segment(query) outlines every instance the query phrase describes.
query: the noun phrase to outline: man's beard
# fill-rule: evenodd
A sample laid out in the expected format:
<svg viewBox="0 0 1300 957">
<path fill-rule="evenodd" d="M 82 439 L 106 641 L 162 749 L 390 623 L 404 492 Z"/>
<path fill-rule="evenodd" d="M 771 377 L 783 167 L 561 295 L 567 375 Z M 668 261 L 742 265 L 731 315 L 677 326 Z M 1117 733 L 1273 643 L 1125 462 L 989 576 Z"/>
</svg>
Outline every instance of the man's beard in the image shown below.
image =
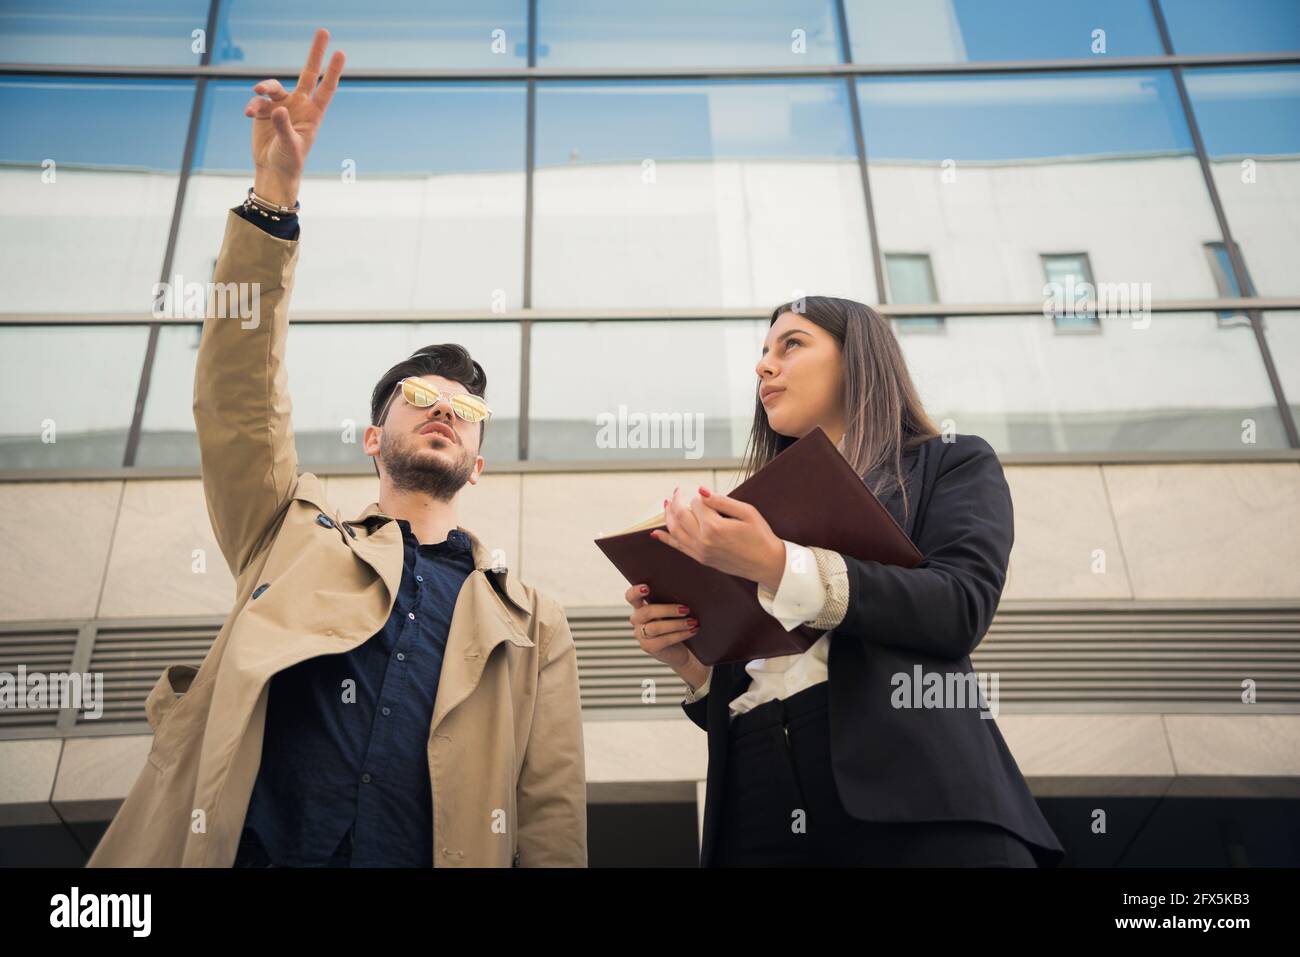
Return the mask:
<svg viewBox="0 0 1300 957">
<path fill-rule="evenodd" d="M 449 501 L 464 487 L 473 472 L 473 461 L 459 443 L 445 438 L 443 448 L 456 455 L 456 463 L 449 463 L 442 456 L 434 454 L 416 454 L 420 451 L 411 440 L 400 440 L 387 429 L 381 435 L 380 457 L 386 473 L 394 489 L 425 493 L 438 500 Z M 429 434 L 414 436 L 419 440 L 433 442 Z M 424 449 L 434 448 L 431 444 Z"/>
</svg>

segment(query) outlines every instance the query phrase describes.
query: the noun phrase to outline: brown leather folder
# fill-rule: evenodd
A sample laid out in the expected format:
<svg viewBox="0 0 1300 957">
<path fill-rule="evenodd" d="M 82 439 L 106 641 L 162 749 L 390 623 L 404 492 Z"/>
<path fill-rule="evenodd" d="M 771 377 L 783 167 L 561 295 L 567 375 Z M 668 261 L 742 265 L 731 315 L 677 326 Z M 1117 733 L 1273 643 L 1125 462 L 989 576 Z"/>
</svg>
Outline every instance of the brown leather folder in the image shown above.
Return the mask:
<svg viewBox="0 0 1300 957">
<path fill-rule="evenodd" d="M 773 458 L 767 465 L 727 494 L 756 507 L 778 537 L 803 545 L 824 547 L 858 559 L 914 568 L 923 557 L 889 512 L 872 493 L 819 426 Z M 671 546 L 650 537 L 651 530 L 666 528 L 663 512 L 621 532 L 595 539 L 595 543 L 631 584 L 647 583 L 649 603 L 679 603 L 688 606 L 700 624 L 700 632 L 684 643 L 703 664 L 709 665 L 802 653 L 826 632 L 802 624 L 790 632 L 757 601 L 757 583 L 701 564 Z"/>
</svg>

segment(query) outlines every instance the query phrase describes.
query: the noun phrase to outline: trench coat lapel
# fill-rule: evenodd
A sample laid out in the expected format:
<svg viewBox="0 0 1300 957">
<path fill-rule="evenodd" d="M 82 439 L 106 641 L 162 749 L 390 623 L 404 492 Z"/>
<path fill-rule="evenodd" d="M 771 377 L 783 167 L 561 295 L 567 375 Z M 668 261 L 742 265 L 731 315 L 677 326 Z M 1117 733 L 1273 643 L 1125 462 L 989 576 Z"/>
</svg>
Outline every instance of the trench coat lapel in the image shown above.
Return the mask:
<svg viewBox="0 0 1300 957">
<path fill-rule="evenodd" d="M 506 641 L 521 647 L 533 647 L 535 643 L 530 637 L 532 613 L 528 599 L 516 576 L 468 529 L 457 526 L 471 541 L 475 570 L 467 580 L 457 599 L 448 637 L 430 730 L 431 736 L 446 715 L 472 692 L 479 682 L 488 657 L 497 644 Z M 366 527 L 366 535 L 359 534 L 354 543 L 357 553 L 386 575 L 395 555 L 398 584 L 402 570 L 402 547 L 401 529 L 392 517 L 382 512 L 378 503 L 372 503 L 348 524 Z"/>
</svg>

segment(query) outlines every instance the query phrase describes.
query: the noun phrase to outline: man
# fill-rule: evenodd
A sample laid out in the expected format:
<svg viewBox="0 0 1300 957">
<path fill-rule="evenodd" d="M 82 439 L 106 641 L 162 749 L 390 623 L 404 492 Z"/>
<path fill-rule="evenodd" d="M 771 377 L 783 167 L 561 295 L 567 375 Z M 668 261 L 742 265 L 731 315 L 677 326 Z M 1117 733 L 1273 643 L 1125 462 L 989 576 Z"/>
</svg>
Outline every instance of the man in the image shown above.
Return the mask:
<svg viewBox="0 0 1300 957">
<path fill-rule="evenodd" d="M 206 319 L 197 361 L 194 403 L 206 499 L 214 533 L 236 580 L 236 604 L 200 668 L 173 665 L 163 674 L 145 704 L 155 735 L 148 761 L 89 862 L 90 866 L 585 866 L 587 859 L 584 755 L 574 643 L 562 608 L 502 568 L 478 538 L 456 524 L 456 494 L 482 472 L 481 442 L 487 417 L 484 370 L 458 345 L 431 346 L 390 369 L 377 384 L 363 446 L 380 473 L 380 499 L 348 522 L 327 502 L 320 478 L 298 472 L 284 362 L 288 304 L 298 250 L 296 199 L 304 162 L 341 75 L 345 56 L 336 51 L 317 86 L 329 34 L 321 29 L 293 92 L 271 79 L 258 84 L 244 114 L 253 117 L 254 188 L 245 206 L 231 211 L 213 283 L 258 283 L 261 316 Z"/>
</svg>

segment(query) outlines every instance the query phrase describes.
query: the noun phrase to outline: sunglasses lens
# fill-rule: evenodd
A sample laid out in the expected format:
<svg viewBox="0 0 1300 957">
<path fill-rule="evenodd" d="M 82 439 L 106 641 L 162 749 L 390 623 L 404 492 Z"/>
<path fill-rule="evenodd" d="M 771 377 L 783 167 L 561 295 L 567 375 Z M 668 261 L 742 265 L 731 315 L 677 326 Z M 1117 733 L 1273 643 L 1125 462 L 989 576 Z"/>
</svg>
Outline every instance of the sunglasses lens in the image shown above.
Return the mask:
<svg viewBox="0 0 1300 957">
<path fill-rule="evenodd" d="M 475 396 L 465 394 L 452 397 L 452 405 L 457 414 L 467 421 L 472 422 L 477 422 L 486 417 L 488 413 L 486 405 Z"/>
<path fill-rule="evenodd" d="M 436 400 L 436 394 L 418 380 L 408 379 L 402 382 L 403 397 L 412 405 L 423 408 L 432 405 Z"/>
</svg>

